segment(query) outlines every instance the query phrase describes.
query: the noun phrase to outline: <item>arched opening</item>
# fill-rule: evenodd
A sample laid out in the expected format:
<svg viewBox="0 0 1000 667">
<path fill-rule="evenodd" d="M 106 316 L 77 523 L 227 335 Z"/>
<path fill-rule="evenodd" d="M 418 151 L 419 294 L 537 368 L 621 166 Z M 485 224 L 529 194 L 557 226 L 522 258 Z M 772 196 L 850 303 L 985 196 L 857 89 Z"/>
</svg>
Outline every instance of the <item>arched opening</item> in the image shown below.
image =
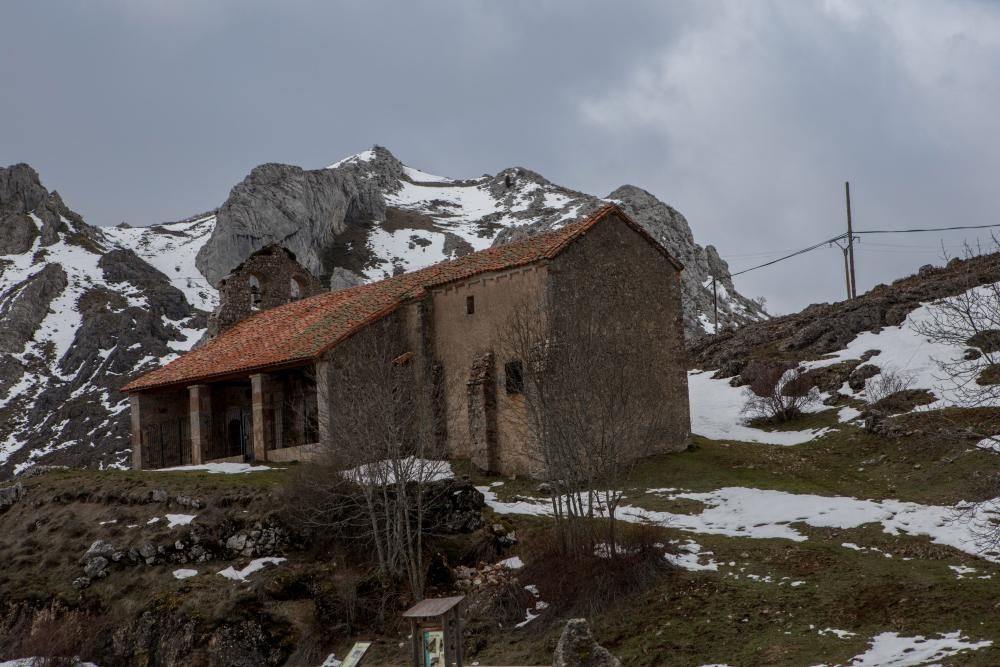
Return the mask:
<svg viewBox="0 0 1000 667">
<path fill-rule="evenodd" d="M 259 310 L 261 306 L 262 296 L 260 283 L 257 277 L 252 274 L 249 278 L 250 304 L 250 308 L 253 312 Z"/>
<path fill-rule="evenodd" d="M 289 292 L 290 296 L 289 301 L 295 301 L 300 299 L 303 297 L 304 287 L 302 280 L 297 276 L 292 276 L 290 280 Z"/>
</svg>

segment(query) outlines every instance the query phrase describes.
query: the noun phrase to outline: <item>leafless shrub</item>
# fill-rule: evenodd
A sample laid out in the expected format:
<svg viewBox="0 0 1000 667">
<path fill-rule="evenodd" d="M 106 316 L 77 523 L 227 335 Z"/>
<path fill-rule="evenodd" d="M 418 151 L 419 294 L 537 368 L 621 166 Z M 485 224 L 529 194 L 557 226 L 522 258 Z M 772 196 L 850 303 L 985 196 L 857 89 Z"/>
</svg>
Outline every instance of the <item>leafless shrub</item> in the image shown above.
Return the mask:
<svg viewBox="0 0 1000 667">
<path fill-rule="evenodd" d="M 643 524 L 623 523 L 620 528 L 613 559 L 606 543 L 597 543 L 589 553 L 581 551 L 566 554 L 557 533 L 540 534 L 533 542 L 531 553 L 520 579 L 540 582 L 539 588 L 545 600 L 561 613 L 577 613 L 585 615 L 596 615 L 602 613 L 615 602 L 639 590 L 648 588 L 656 578 L 669 571 L 671 566 L 665 557 L 664 536 L 661 528 Z M 595 525 L 595 535 L 603 535 L 604 529 Z"/>
<path fill-rule="evenodd" d="M 624 483 L 639 459 L 655 450 L 669 429 L 659 373 L 618 318 L 604 311 L 604 306 L 629 302 L 628 287 L 610 274 L 581 289 L 548 296 L 536 303 L 525 303 L 514 311 L 500 334 L 498 351 L 506 365 L 516 364 L 520 409 L 509 411 L 510 428 L 523 433 L 532 446 L 540 477 L 549 483 L 558 536 L 564 553 L 592 553 L 595 541 L 592 519 L 601 518 L 605 530 L 599 541 L 617 544 L 617 511 L 623 498 Z"/>
<path fill-rule="evenodd" d="M 742 412 L 749 420 L 776 423 L 786 422 L 801 416 L 806 409 L 820 401 L 820 391 L 796 368 L 789 369 L 779 365 L 774 365 L 761 371 L 744 390 L 745 404 Z"/>
<path fill-rule="evenodd" d="M 870 408 L 890 397 L 909 390 L 913 382 L 913 376 L 892 367 L 883 367 L 878 375 L 873 376 L 865 381 L 865 402 Z"/>
<path fill-rule="evenodd" d="M 293 513 L 308 527 L 358 540 L 376 566 L 378 578 L 387 589 L 404 580 L 415 600 L 422 597 L 426 574 L 424 541 L 428 528 L 427 511 L 434 501 L 430 484 L 441 477 L 446 468 L 435 433 L 430 398 L 420 391 L 423 369 L 409 362 L 397 321 L 391 316 L 373 324 L 338 348 L 331 363 L 334 373 L 317 373 L 321 409 L 320 418 L 336 424 L 335 442 L 326 442 L 320 460 L 300 473 L 288 505 Z M 324 415 L 327 405 L 336 414 Z"/>
</svg>

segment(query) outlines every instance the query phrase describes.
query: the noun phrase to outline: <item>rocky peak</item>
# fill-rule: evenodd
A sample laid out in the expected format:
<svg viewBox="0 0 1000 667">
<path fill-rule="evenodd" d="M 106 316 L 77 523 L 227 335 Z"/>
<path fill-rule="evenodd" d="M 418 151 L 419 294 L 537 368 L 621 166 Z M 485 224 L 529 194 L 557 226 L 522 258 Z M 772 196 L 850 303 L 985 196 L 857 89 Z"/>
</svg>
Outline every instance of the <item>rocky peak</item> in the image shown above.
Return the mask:
<svg viewBox="0 0 1000 667">
<path fill-rule="evenodd" d="M 49 194 L 42 185 L 38 174 L 29 164 L 20 163 L 4 168 L 0 168 L 0 214 L 23 213 L 28 213 L 34 210 Z"/>
</svg>

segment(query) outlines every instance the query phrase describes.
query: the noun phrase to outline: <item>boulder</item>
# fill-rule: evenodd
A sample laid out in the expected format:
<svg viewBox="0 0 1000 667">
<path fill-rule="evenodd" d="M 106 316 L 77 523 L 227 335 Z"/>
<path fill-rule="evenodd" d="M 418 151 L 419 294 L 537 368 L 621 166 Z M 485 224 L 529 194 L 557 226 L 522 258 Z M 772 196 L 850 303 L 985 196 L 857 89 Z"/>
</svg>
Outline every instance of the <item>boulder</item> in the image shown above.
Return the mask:
<svg viewBox="0 0 1000 667">
<path fill-rule="evenodd" d="M 621 662 L 606 649 L 599 645 L 593 637 L 587 619 L 578 618 L 569 620 L 558 642 L 553 659 L 553 667 L 621 667 Z"/>
<path fill-rule="evenodd" d="M 848 385 L 855 391 L 860 391 L 865 388 L 867 380 L 882 372 L 879 367 L 873 364 L 863 364 L 852 371 L 848 378 Z"/>
<path fill-rule="evenodd" d="M 0 489 L 0 512 L 7 510 L 21 499 L 25 494 L 22 484 L 19 482 L 12 486 Z"/>
<path fill-rule="evenodd" d="M 91 580 L 104 577 L 108 574 L 107 570 L 109 565 L 109 560 L 101 556 L 96 556 L 88 559 L 84 567 L 84 574 Z"/>
</svg>

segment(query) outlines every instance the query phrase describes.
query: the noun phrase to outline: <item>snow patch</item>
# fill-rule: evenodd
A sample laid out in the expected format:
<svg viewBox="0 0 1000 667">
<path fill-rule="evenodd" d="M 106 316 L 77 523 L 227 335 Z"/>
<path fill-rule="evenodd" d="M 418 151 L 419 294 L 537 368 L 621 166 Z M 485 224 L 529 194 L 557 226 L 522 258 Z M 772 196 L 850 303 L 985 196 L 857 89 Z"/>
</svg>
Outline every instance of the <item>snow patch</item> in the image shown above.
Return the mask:
<svg viewBox="0 0 1000 667">
<path fill-rule="evenodd" d="M 263 569 L 269 565 L 276 565 L 286 561 L 287 559 L 279 557 L 264 557 L 252 560 L 246 567 L 238 570 L 231 566 L 218 572 L 218 574 L 229 579 L 243 582 L 252 574 Z"/>
</svg>

